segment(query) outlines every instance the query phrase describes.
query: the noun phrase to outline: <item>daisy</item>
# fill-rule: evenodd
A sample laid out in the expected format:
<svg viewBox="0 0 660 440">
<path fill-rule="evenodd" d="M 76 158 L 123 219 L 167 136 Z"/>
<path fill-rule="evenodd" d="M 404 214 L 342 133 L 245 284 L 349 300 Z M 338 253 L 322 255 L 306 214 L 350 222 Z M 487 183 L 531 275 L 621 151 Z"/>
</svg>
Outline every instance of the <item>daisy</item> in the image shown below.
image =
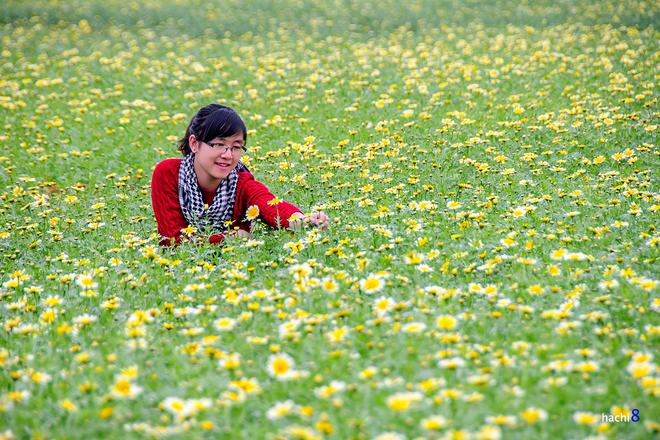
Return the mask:
<svg viewBox="0 0 660 440">
<path fill-rule="evenodd" d="M 116 399 L 121 399 L 126 398 L 133 399 L 143 391 L 143 388 L 133 384 L 131 381 L 132 377 L 126 375 L 120 374 L 115 378 L 115 382 L 110 388 L 110 396 Z"/>
<path fill-rule="evenodd" d="M 613 288 L 615 288 L 619 286 L 619 282 L 615 279 L 610 279 L 612 280 L 604 280 L 600 282 L 599 281 L 598 287 L 602 290 L 607 290 Z"/>
<path fill-rule="evenodd" d="M 245 377 L 241 377 L 241 379 L 230 382 L 228 388 L 233 390 L 240 389 L 244 391 L 248 395 L 257 393 L 261 390 L 259 382 L 257 378 L 251 378 L 249 379 Z"/>
<path fill-rule="evenodd" d="M 449 315 L 442 315 L 437 318 L 435 322 L 437 327 L 444 330 L 449 330 L 454 329 L 457 325 L 458 320 L 453 316 Z"/>
<path fill-rule="evenodd" d="M 191 284 L 187 285 L 184 289 L 184 292 L 193 292 L 198 290 L 202 290 L 206 289 L 206 284 L 202 284 L 204 283 L 200 284 Z"/>
<path fill-rule="evenodd" d="M 373 309 L 377 315 L 382 316 L 388 312 L 393 309 L 396 303 L 392 298 L 382 296 L 373 301 Z"/>
<path fill-rule="evenodd" d="M 543 293 L 543 287 L 539 285 L 532 285 L 534 286 L 530 286 L 527 290 L 531 295 L 539 295 Z"/>
<path fill-rule="evenodd" d="M 443 368 L 454 369 L 465 366 L 466 362 L 463 358 L 459 357 L 455 357 L 453 358 L 441 359 L 437 364 L 438 367 Z"/>
<path fill-rule="evenodd" d="M 639 379 L 644 377 L 656 371 L 657 366 L 653 363 L 645 361 L 632 360 L 628 365 L 626 369 L 631 376 L 635 379 Z"/>
<path fill-rule="evenodd" d="M 77 277 L 76 282 L 77 285 L 87 290 L 92 290 L 97 288 L 98 287 L 98 283 L 94 282 L 91 275 L 81 275 Z"/>
<path fill-rule="evenodd" d="M 301 321 L 296 319 L 292 319 L 283 323 L 278 326 L 278 331 L 280 335 L 280 336 L 284 336 L 295 331 L 299 326 L 301 322 Z"/>
<path fill-rule="evenodd" d="M 566 249 L 559 249 L 555 251 L 554 251 L 550 254 L 550 258 L 554 260 L 562 260 L 564 255 L 568 252 L 567 251 Z"/>
<path fill-rule="evenodd" d="M 49 383 L 52 380 L 52 376 L 48 374 L 39 372 L 35 372 L 31 377 L 32 381 L 36 383 L 45 384 Z"/>
<path fill-rule="evenodd" d="M 548 417 L 548 413 L 544 409 L 532 407 L 528 407 L 520 416 L 529 424 L 533 424 L 539 421 L 545 421 Z"/>
<path fill-rule="evenodd" d="M 65 399 L 59 402 L 59 403 L 62 408 L 66 411 L 71 412 L 75 412 L 79 409 L 77 405 L 76 405 L 68 399 Z"/>
<path fill-rule="evenodd" d="M 342 326 L 326 333 L 325 334 L 326 339 L 330 342 L 335 343 L 343 342 L 346 338 L 348 334 L 349 330 L 347 326 Z"/>
<path fill-rule="evenodd" d="M 362 379 L 367 379 L 374 376 L 374 375 L 378 373 L 379 369 L 373 366 L 371 366 L 366 368 L 366 369 L 359 373 L 359 377 Z"/>
<path fill-rule="evenodd" d="M 282 381 L 289 380 L 293 376 L 295 365 L 295 361 L 292 357 L 285 353 L 280 353 L 269 356 L 266 369 L 270 376 Z"/>
<path fill-rule="evenodd" d="M 416 402 L 420 401 L 424 398 L 424 394 L 418 391 L 412 392 L 402 392 L 396 393 L 387 397 L 386 402 L 389 407 L 394 410 L 398 412 L 403 411 L 408 409 Z"/>
<path fill-rule="evenodd" d="M 489 297 L 496 296 L 498 292 L 497 291 L 497 287 L 492 285 L 490 285 L 483 288 L 482 293 L 483 294 Z"/>
<path fill-rule="evenodd" d="M 93 323 L 97 321 L 98 317 L 94 315 L 92 315 L 85 313 L 85 314 L 77 316 L 73 318 L 73 322 L 82 326 L 88 325 Z"/>
<path fill-rule="evenodd" d="M 169 412 L 174 415 L 177 420 L 182 420 L 186 418 L 191 415 L 192 411 L 192 406 L 183 399 L 176 397 L 168 397 L 161 404 L 164 410 Z"/>
<path fill-rule="evenodd" d="M 196 399 L 195 398 L 191 399 L 187 399 L 187 403 L 193 410 L 193 415 L 200 411 L 202 411 L 212 405 L 212 400 L 208 398 L 200 398 Z"/>
<path fill-rule="evenodd" d="M 219 367 L 226 369 L 234 369 L 240 367 L 240 353 L 233 353 L 224 357 L 219 360 Z"/>
<path fill-rule="evenodd" d="M 248 336 L 246 339 L 248 343 L 253 344 L 260 345 L 264 345 L 268 343 L 269 342 L 269 338 L 268 337 Z"/>
<path fill-rule="evenodd" d="M 330 293 L 335 293 L 339 290 L 339 286 L 335 279 L 331 276 L 327 276 L 322 279 L 320 284 L 322 289 L 327 292 Z"/>
<path fill-rule="evenodd" d="M 602 420 L 599 415 L 589 412 L 584 412 L 576 411 L 573 415 L 573 419 L 576 423 L 586 425 L 595 425 Z"/>
<path fill-rule="evenodd" d="M 495 416 L 487 416 L 485 419 L 486 423 L 494 425 L 506 425 L 513 426 L 517 423 L 517 418 L 512 415 L 499 415 Z"/>
<path fill-rule="evenodd" d="M 500 240 L 500 243 L 503 247 L 508 248 L 516 246 L 517 244 L 515 241 L 509 238 L 505 238 Z"/>
<path fill-rule="evenodd" d="M 404 333 L 417 334 L 421 333 L 422 332 L 426 329 L 426 324 L 419 322 L 411 322 L 404 325 L 403 324 L 402 330 Z"/>
<path fill-rule="evenodd" d="M 561 274 L 561 271 L 557 266 L 553 265 L 548 265 L 547 268 L 547 272 L 551 275 L 556 276 Z"/>
<path fill-rule="evenodd" d="M 431 267 L 425 264 L 419 264 L 415 266 L 415 269 L 421 272 L 422 273 L 426 273 L 434 271 L 435 270 Z"/>
<path fill-rule="evenodd" d="M 324 386 L 314 389 L 314 393 L 317 398 L 327 399 L 334 394 L 344 391 L 346 388 L 346 383 L 342 381 L 332 380 L 329 385 Z"/>
<path fill-rule="evenodd" d="M 219 401 L 220 405 L 227 407 L 244 402 L 247 398 L 247 394 L 240 388 L 237 388 L 232 390 L 227 390 L 221 393 Z"/>
<path fill-rule="evenodd" d="M 293 275 L 294 279 L 299 280 L 297 279 L 305 278 L 313 274 L 313 268 L 306 263 L 301 264 L 295 264 L 289 267 L 288 271 L 290 275 Z"/>
<path fill-rule="evenodd" d="M 442 295 L 446 293 L 448 291 L 444 288 L 439 286 L 433 285 L 424 288 L 424 291 L 435 295 Z"/>
<path fill-rule="evenodd" d="M 259 216 L 259 207 L 256 205 L 252 205 L 247 209 L 246 216 L 246 220 L 251 221 L 255 219 Z"/>
<path fill-rule="evenodd" d="M 407 440 L 406 436 L 402 434 L 394 432 L 385 432 L 380 434 L 373 438 L 373 440 Z"/>
<path fill-rule="evenodd" d="M 213 321 L 213 326 L 219 331 L 229 331 L 233 330 L 236 324 L 236 320 L 232 318 L 225 317 L 221 317 Z"/>
<path fill-rule="evenodd" d="M 360 287 L 365 293 L 370 294 L 377 292 L 383 289 L 385 285 L 384 277 L 380 275 L 376 274 L 370 274 L 367 278 L 360 280 L 359 283 Z"/>
<path fill-rule="evenodd" d="M 658 285 L 658 281 L 649 279 L 647 278 L 643 278 L 636 284 L 638 285 L 644 289 L 648 291 L 652 290 L 654 288 Z"/>
<path fill-rule="evenodd" d="M 86 297 L 91 298 L 89 297 L 94 297 L 98 296 L 98 292 L 94 290 L 85 290 L 79 293 L 81 297 Z"/>
<path fill-rule="evenodd" d="M 42 299 L 42 303 L 45 305 L 52 306 L 60 305 L 64 302 L 62 298 L 61 299 L 59 295 L 49 295 L 46 299 Z"/>
<path fill-rule="evenodd" d="M 580 252 L 573 253 L 569 252 L 567 252 L 562 255 L 563 260 L 570 261 L 582 261 L 586 259 L 587 259 L 587 255 Z"/>
<path fill-rule="evenodd" d="M 291 413 L 295 406 L 295 404 L 293 400 L 290 399 L 283 402 L 276 402 L 266 413 L 266 417 L 270 420 L 276 420 L 281 418 Z"/>
</svg>

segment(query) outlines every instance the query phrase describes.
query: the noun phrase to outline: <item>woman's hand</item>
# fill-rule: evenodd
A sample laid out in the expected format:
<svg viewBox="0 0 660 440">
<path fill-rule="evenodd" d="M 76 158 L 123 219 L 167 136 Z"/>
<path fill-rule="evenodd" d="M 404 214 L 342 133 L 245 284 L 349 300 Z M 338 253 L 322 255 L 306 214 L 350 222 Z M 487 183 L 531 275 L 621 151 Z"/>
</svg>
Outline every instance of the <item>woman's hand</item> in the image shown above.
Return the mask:
<svg viewBox="0 0 660 440">
<path fill-rule="evenodd" d="M 250 238 L 250 234 L 249 232 L 242 229 L 234 229 L 227 233 L 227 236 L 234 238 L 236 237 L 243 238 Z"/>
<path fill-rule="evenodd" d="M 291 216 L 296 218 L 289 220 L 289 225 L 291 229 L 298 229 L 303 228 L 310 224 L 310 223 L 316 226 L 321 226 L 321 230 L 328 230 L 329 218 L 324 212 L 320 211 L 311 214 L 310 216 L 306 216 L 298 211 Z"/>
</svg>

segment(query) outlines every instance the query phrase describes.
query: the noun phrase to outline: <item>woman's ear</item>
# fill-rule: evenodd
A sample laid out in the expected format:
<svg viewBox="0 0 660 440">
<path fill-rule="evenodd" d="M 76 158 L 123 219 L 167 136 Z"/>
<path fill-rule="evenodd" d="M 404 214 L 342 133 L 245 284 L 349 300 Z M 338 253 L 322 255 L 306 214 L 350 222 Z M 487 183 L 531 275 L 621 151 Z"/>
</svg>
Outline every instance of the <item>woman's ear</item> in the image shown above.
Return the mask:
<svg viewBox="0 0 660 440">
<path fill-rule="evenodd" d="M 189 140 L 189 145 L 192 152 L 193 153 L 197 153 L 198 146 L 199 144 L 195 136 L 196 135 L 190 135 Z"/>
</svg>

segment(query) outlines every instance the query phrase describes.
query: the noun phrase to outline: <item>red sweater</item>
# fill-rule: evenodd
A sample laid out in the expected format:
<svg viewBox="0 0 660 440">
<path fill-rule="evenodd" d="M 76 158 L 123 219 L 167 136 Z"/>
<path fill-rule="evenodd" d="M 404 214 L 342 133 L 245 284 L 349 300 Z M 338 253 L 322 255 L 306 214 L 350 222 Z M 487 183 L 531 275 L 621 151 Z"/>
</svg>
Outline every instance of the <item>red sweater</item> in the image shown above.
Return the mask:
<svg viewBox="0 0 660 440">
<path fill-rule="evenodd" d="M 165 238 L 158 244 L 168 246 L 172 243 L 169 238 L 174 238 L 176 244 L 180 243 L 182 233 L 181 230 L 189 226 L 184 216 L 179 202 L 178 189 L 178 176 L 180 165 L 182 159 L 168 159 L 159 163 L 154 170 L 152 179 L 151 188 L 152 203 L 156 219 L 159 234 Z M 289 228 L 288 219 L 294 212 L 302 212 L 297 207 L 289 203 L 281 202 L 277 206 L 272 206 L 267 203 L 275 197 L 265 185 L 255 180 L 252 174 L 247 172 L 238 172 L 239 178 L 237 183 L 236 198 L 230 230 L 237 226 L 241 229 L 249 232 L 251 228 L 251 222 L 245 220 L 248 207 L 255 205 L 259 207 L 259 218 L 270 226 L 278 228 L 277 220 L 278 214 L 280 219 L 279 228 Z M 213 202 L 216 192 L 200 188 L 204 202 L 210 206 Z M 209 236 L 209 243 L 222 243 L 224 238 L 222 234 Z"/>
</svg>

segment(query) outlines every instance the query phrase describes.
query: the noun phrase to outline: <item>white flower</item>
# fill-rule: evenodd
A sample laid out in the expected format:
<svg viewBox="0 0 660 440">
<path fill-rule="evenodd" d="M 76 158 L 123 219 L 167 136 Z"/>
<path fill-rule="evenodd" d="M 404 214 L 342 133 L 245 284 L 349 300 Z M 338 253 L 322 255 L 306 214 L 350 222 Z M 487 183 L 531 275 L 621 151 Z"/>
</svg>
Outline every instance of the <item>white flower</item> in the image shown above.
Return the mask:
<svg viewBox="0 0 660 440">
<path fill-rule="evenodd" d="M 295 405 L 293 400 L 290 399 L 283 402 L 276 402 L 266 413 L 266 417 L 270 420 L 276 420 L 281 418 L 289 414 L 294 409 Z"/>
<path fill-rule="evenodd" d="M 88 325 L 93 323 L 97 321 L 98 317 L 94 315 L 91 315 L 86 313 L 81 315 L 80 315 L 73 318 L 73 322 L 82 326 Z"/>
<path fill-rule="evenodd" d="M 236 320 L 232 318 L 226 317 L 222 317 L 213 321 L 213 326 L 219 331 L 229 331 L 233 330 L 236 324 Z"/>
<path fill-rule="evenodd" d="M 385 432 L 380 434 L 373 438 L 373 440 L 407 440 L 406 436 L 402 434 L 394 432 Z"/>
<path fill-rule="evenodd" d="M 456 368 L 465 366 L 466 362 L 463 358 L 459 357 L 455 357 L 453 358 L 442 359 L 437 363 L 438 367 L 443 368 L 454 369 Z"/>
<path fill-rule="evenodd" d="M 87 290 L 89 290 L 94 289 L 98 287 L 98 283 L 94 282 L 93 279 L 92 275 L 79 275 L 76 280 L 76 284 L 81 287 L 82 287 Z"/>
<path fill-rule="evenodd" d="M 366 293 L 369 294 L 377 292 L 383 289 L 385 285 L 385 280 L 383 276 L 378 274 L 370 274 L 368 277 L 359 281 L 360 288 Z"/>
<path fill-rule="evenodd" d="M 404 325 L 403 324 L 402 330 L 404 333 L 417 334 L 421 333 L 422 332 L 427 328 L 426 324 L 419 322 L 411 322 Z"/>
<path fill-rule="evenodd" d="M 396 303 L 391 297 L 382 296 L 373 301 L 373 309 L 377 315 L 382 316 L 388 312 L 393 309 Z"/>
<path fill-rule="evenodd" d="M 285 353 L 279 353 L 269 356 L 267 366 L 266 368 L 269 375 L 279 380 L 283 381 L 291 379 L 295 373 L 295 361 L 292 357 Z"/>
<path fill-rule="evenodd" d="M 293 319 L 283 323 L 278 326 L 278 331 L 280 336 L 285 336 L 295 331 L 299 326 L 301 322 L 301 321 L 297 319 Z"/>
</svg>

